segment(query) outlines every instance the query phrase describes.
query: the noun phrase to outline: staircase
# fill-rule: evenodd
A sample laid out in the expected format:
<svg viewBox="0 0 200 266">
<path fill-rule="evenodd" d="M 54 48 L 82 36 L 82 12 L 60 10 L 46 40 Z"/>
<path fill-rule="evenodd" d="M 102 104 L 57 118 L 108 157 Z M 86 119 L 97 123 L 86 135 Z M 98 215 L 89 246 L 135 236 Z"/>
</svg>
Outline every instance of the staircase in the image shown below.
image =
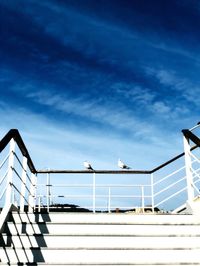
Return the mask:
<svg viewBox="0 0 200 266">
<path fill-rule="evenodd" d="M 10 130 L 0 142 L 0 265 L 86 265 L 139 265 L 169 265 L 200 265 L 200 161 L 199 156 L 200 138 L 191 132 L 200 127 L 200 122 L 190 130 L 183 130 L 184 140 L 184 152 L 152 170 L 92 170 L 37 170 L 17 129 Z M 60 183 L 56 184 L 57 178 L 50 179 L 50 175 L 64 174 L 63 180 L 69 179 L 67 184 Z M 112 184 L 107 178 L 105 184 L 99 181 L 98 176 L 111 175 L 113 183 L 119 178 L 119 183 Z M 170 212 L 161 206 L 172 200 L 177 207 L 170 208 Z M 184 166 L 175 170 L 174 164 L 178 164 L 184 160 Z M 79 174 L 86 177 L 79 181 L 75 180 Z M 139 181 L 144 178 L 140 184 L 136 183 L 136 175 L 140 175 Z M 129 178 L 130 184 L 124 180 L 126 175 L 134 178 Z M 71 201 L 76 208 L 69 208 Z M 81 205 L 76 203 L 76 199 L 80 200 Z M 161 213 L 155 213 L 156 208 Z M 168 166 L 171 172 L 166 171 Z M 89 189 L 83 193 L 84 188 Z M 83 207 L 77 212 L 79 206 Z"/>
<path fill-rule="evenodd" d="M 105 265 L 188 265 L 200 265 L 200 218 L 198 215 L 152 214 L 112 213 L 72 213 L 68 212 L 32 213 L 22 213 L 14 211 L 7 222 L 1 235 L 1 239 L 0 256 L 1 260 L 0 265 Z"/>
</svg>

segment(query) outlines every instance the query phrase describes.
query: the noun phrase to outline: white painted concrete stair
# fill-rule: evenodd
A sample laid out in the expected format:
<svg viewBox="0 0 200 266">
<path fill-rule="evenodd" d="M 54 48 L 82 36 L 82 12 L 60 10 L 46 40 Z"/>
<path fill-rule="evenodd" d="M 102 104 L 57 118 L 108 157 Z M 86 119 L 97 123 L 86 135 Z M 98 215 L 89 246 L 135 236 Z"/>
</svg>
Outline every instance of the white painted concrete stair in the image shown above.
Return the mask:
<svg viewBox="0 0 200 266">
<path fill-rule="evenodd" d="M 13 221 L 7 223 L 7 227 L 1 237 L 0 258 L 1 260 L 0 265 L 103 265 L 196 265 L 200 265 L 200 217 L 196 215 L 163 215 L 141 214 L 137 215 L 133 214 L 104 214 L 82 213 L 61 213 L 57 212 L 48 214 L 29 214 L 12 212 Z"/>
</svg>

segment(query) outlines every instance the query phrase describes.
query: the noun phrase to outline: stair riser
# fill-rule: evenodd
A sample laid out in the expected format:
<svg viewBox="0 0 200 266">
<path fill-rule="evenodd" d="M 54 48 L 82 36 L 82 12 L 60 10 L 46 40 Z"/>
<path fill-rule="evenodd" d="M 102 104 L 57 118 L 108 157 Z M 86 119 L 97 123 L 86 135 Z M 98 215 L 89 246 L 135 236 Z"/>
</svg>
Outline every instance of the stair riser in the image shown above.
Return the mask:
<svg viewBox="0 0 200 266">
<path fill-rule="evenodd" d="M 182 226 L 162 225 L 150 225 L 152 226 L 144 225 L 97 225 L 93 224 L 89 225 L 82 224 L 84 225 L 60 224 L 52 224 L 47 223 L 37 224 L 18 224 L 8 223 L 8 231 L 12 234 L 19 234 L 23 233 L 30 234 L 40 234 L 71 235 L 89 235 L 96 236 L 94 235 L 113 236 L 173 236 L 200 236 L 199 226 L 195 225 L 191 226 L 187 225 Z"/>
<path fill-rule="evenodd" d="M 190 250 L 186 252 L 183 250 L 160 250 L 158 255 L 158 250 L 92 250 L 25 250 L 21 249 L 11 250 L 7 249 L 7 255 L 4 250 L 0 248 L 0 257 L 2 258 L 2 262 L 7 262 L 8 260 L 12 263 L 21 262 L 32 262 L 36 261 L 41 262 L 60 263 L 71 264 L 75 263 L 90 264 L 109 264 L 113 265 L 116 264 L 121 265 L 131 263 L 147 265 L 150 264 L 189 264 L 191 265 L 200 262 L 200 250 Z"/>
<path fill-rule="evenodd" d="M 44 247 L 59 249 L 59 248 L 72 249 L 147 249 L 151 250 L 156 249 L 196 249 L 200 249 L 200 237 L 137 237 L 90 237 L 78 236 L 74 237 L 66 236 L 51 236 L 47 235 L 37 236 L 28 236 L 24 235 L 8 237 L 4 234 L 3 238 L 6 245 L 13 246 L 17 248 Z"/>
</svg>

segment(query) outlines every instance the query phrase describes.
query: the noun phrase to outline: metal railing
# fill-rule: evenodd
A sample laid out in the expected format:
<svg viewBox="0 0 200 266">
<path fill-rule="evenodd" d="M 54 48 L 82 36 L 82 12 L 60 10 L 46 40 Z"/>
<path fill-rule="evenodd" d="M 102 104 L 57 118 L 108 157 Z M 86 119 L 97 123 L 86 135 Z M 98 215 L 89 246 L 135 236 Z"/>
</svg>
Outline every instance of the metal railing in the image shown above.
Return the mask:
<svg viewBox="0 0 200 266">
<path fill-rule="evenodd" d="M 35 207 L 35 193 L 36 171 L 28 152 L 20 136 L 18 131 L 13 129 L 9 131 L 6 135 L 0 142 L 0 156 L 1 161 L 0 168 L 0 205 L 1 209 L 0 218 L 0 231 L 1 229 L 10 209 L 14 206 L 23 212 L 26 211 L 33 212 Z"/>
<path fill-rule="evenodd" d="M 143 212 L 146 210 L 154 212 L 155 209 L 166 210 L 170 211 L 177 207 L 187 200 L 187 180 L 185 172 L 185 165 L 172 172 L 171 168 L 174 168 L 184 163 L 184 156 L 177 158 L 174 161 L 170 160 L 169 164 L 164 163 L 164 166 L 152 171 L 136 171 L 132 170 L 120 171 L 107 171 L 103 170 L 89 171 L 58 170 L 60 171 L 50 170 L 42 170 L 38 171 L 38 189 L 37 202 L 36 204 L 38 208 L 45 207 L 48 211 L 52 208 L 55 208 L 60 202 L 69 204 L 77 204 L 77 207 L 88 209 L 94 212 L 99 211 L 105 211 L 110 212 L 118 210 L 135 211 Z M 46 174 L 47 183 L 40 183 L 44 178 L 44 174 Z M 192 164 L 197 163 L 197 158 L 193 160 Z M 196 175 L 200 170 L 196 169 Z M 85 201 L 88 205 L 83 205 Z M 85 174 L 85 178 L 81 177 Z M 81 190 L 81 193 L 76 192 Z M 139 179 L 140 183 L 137 183 Z"/>
<path fill-rule="evenodd" d="M 30 156 L 18 131 L 14 129 L 10 130 L 0 142 L 0 201 L 2 209 L 0 217 L 9 210 L 11 205 L 14 205 L 22 212 L 26 210 L 30 212 L 44 208 L 48 211 L 62 205 L 67 208 L 71 209 L 73 208 L 96 212 L 101 211 L 112 212 L 117 210 L 124 211 L 128 211 L 143 212 L 147 210 L 153 212 L 157 209 L 167 211 L 171 211 L 183 204 L 188 200 L 192 200 L 199 195 L 200 181 L 200 160 L 198 154 L 200 143 L 200 139 L 191 132 L 200 126 L 199 124 L 190 130 L 183 130 L 185 151 L 159 166 L 151 170 L 49 170 L 36 170 Z M 11 146 L 8 150 L 8 144 Z"/>
<path fill-rule="evenodd" d="M 117 209 L 123 210 L 137 208 L 145 208 L 145 206 L 152 206 L 151 183 L 146 184 L 143 179 L 143 184 L 138 184 L 132 182 L 135 177 L 133 171 L 114 171 L 115 175 L 112 171 L 102 171 L 98 170 L 97 172 L 81 171 L 78 174 L 75 172 L 67 174 L 59 171 L 59 175 L 64 173 L 64 177 L 60 178 L 62 183 L 58 183 L 59 177 L 56 173 L 52 173 L 50 169 L 47 173 L 47 183 L 39 183 L 40 179 L 43 180 L 43 174 L 41 177 L 38 172 L 38 186 L 37 205 L 39 209 L 41 209 L 41 205 L 46 206 L 47 210 L 53 208 L 62 202 L 63 206 L 66 202 L 69 205 L 77 205 L 77 208 L 94 211 L 92 212 L 101 211 L 105 211 L 110 212 Z M 82 178 L 83 173 L 85 178 Z M 64 179 L 67 182 L 63 182 Z"/>
</svg>

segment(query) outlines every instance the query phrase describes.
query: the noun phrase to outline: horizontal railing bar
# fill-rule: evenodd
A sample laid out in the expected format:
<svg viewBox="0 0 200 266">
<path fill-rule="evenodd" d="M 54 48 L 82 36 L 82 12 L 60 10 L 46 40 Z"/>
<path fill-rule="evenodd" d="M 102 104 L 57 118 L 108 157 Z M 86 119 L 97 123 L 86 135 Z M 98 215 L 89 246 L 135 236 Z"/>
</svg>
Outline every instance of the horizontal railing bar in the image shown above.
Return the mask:
<svg viewBox="0 0 200 266">
<path fill-rule="evenodd" d="M 120 187 L 124 188 L 122 187 L 128 188 L 128 187 L 132 188 L 137 187 L 135 188 L 147 187 L 151 187 L 151 185 L 123 185 L 119 184 L 115 185 L 109 184 L 102 184 L 100 185 L 96 184 L 95 187 L 98 188 L 107 188 L 111 187 L 110 188 Z M 53 188 L 56 187 L 67 187 L 72 188 L 70 187 L 75 187 L 79 188 L 80 187 L 84 187 L 93 188 L 93 184 L 85 184 L 87 185 L 81 184 L 73 184 L 75 185 L 71 184 L 54 184 L 52 185 L 43 185 L 45 186 L 49 186 Z"/>
<path fill-rule="evenodd" d="M 95 174 L 93 173 L 98 174 L 150 174 L 151 172 L 152 171 L 140 170 L 54 170 L 48 169 L 46 170 L 37 170 L 37 173 L 42 174 L 48 174 L 46 173 L 53 174 Z"/>
<path fill-rule="evenodd" d="M 43 198 L 47 197 L 48 198 L 93 198 L 93 196 L 91 195 L 52 195 L 48 196 L 44 196 Z M 111 195 L 110 198 L 141 198 L 141 195 L 123 195 L 125 196 L 121 195 Z M 103 195 L 99 195 L 97 194 L 95 198 L 108 198 L 108 195 L 107 194 Z M 146 196 L 142 196 L 145 198 L 150 198 L 153 196 L 144 195 Z"/>
</svg>

